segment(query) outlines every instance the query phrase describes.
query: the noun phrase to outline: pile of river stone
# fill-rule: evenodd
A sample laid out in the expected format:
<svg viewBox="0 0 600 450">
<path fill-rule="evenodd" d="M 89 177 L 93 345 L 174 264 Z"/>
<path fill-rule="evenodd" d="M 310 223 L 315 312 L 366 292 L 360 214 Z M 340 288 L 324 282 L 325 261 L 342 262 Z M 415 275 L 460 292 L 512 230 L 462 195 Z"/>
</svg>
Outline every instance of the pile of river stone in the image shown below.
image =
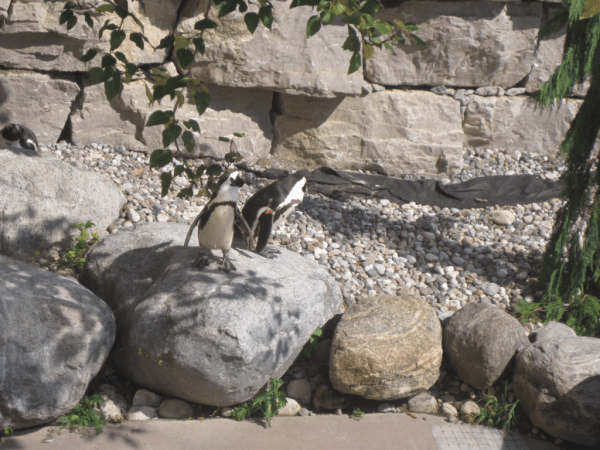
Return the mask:
<svg viewBox="0 0 600 450">
<path fill-rule="evenodd" d="M 531 301 L 539 296 L 536 277 L 546 244 L 550 236 L 555 214 L 562 204 L 560 199 L 538 204 L 466 209 L 449 209 L 411 203 L 399 206 L 384 199 L 356 198 L 350 201 L 338 201 L 319 195 L 309 195 L 273 236 L 272 245 L 282 246 L 316 260 L 327 267 L 339 284 L 347 304 L 353 304 L 360 295 L 393 294 L 399 289 L 422 296 L 437 309 L 440 318 L 445 318 L 468 303 L 477 302 L 493 304 L 503 309 L 510 309 L 522 298 Z M 147 154 L 96 144 L 82 148 L 62 143 L 46 150 L 77 167 L 90 169 L 109 177 L 127 196 L 127 204 L 119 220 L 109 227 L 112 234 L 141 222 L 168 222 L 191 223 L 207 201 L 205 197 L 186 200 L 175 197 L 179 190 L 189 185 L 187 179 L 180 177 L 174 179 L 172 191 L 165 197 L 161 197 L 160 170 L 149 169 L 149 158 Z M 452 177 L 448 182 L 462 182 L 474 177 L 494 175 L 534 174 L 555 181 L 566 168 L 562 161 L 544 156 L 531 156 L 517 151 L 509 153 L 493 149 L 469 149 L 464 152 L 464 169 Z M 241 204 L 258 189 L 267 185 L 270 181 L 246 174 L 247 183 L 241 191 Z M 195 168 L 203 162 L 191 160 L 187 162 Z M 406 175 L 406 179 L 415 179 L 415 175 Z"/>
</svg>

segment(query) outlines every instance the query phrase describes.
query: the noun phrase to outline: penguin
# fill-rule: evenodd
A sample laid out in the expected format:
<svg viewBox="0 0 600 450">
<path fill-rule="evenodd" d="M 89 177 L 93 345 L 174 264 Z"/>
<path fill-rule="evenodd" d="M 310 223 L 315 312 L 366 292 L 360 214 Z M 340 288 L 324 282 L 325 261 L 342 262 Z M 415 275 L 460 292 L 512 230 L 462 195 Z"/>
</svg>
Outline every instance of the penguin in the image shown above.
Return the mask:
<svg viewBox="0 0 600 450">
<path fill-rule="evenodd" d="M 307 186 L 307 178 L 301 174 L 297 172 L 277 181 L 257 192 L 247 201 L 242 211 L 242 215 L 246 221 L 250 229 L 250 234 L 252 242 L 257 237 L 256 252 L 260 253 L 265 247 L 271 234 L 272 230 L 277 228 L 288 216 L 303 199 Z"/>
<path fill-rule="evenodd" d="M 29 129 L 21 125 L 13 124 L 8 124 L 0 131 L 0 147 L 7 147 L 39 151 L 39 145 L 35 134 Z"/>
<path fill-rule="evenodd" d="M 205 253 L 205 249 L 220 249 L 223 253 L 223 258 L 218 268 L 227 272 L 236 269 L 229 259 L 228 254 L 231 247 L 234 233 L 234 223 L 249 237 L 250 232 L 246 223 L 237 206 L 240 188 L 244 183 L 239 171 L 225 173 L 220 177 L 217 190 L 191 225 L 185 240 L 184 247 L 188 245 L 193 229 L 198 225 L 198 239 L 200 247 L 200 255 L 194 263 L 200 270 L 208 264 L 208 259 Z M 249 240 L 247 239 L 247 243 L 252 250 Z"/>
</svg>

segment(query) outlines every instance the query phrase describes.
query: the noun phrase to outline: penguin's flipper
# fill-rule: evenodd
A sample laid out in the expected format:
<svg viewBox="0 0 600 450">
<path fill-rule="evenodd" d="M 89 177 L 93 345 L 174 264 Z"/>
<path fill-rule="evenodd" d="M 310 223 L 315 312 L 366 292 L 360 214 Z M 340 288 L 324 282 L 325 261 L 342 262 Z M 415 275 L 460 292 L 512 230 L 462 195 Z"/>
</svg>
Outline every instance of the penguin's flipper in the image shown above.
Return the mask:
<svg viewBox="0 0 600 450">
<path fill-rule="evenodd" d="M 194 220 L 191 225 L 187 234 L 184 244 L 184 248 L 187 248 L 188 244 L 192 234 L 192 232 L 197 225 L 200 219 L 200 217 L 202 213 L 200 213 Z"/>
<path fill-rule="evenodd" d="M 249 251 L 252 251 L 254 247 L 254 240 L 249 226 L 247 222 L 237 206 L 236 205 L 235 212 L 235 218 L 234 223 L 236 227 L 241 233 L 243 237 Z"/>
<path fill-rule="evenodd" d="M 258 240 L 256 248 L 256 253 L 260 253 L 266 246 L 272 231 L 273 225 L 273 213 L 266 213 L 261 215 L 259 219 L 258 234 Z"/>
<path fill-rule="evenodd" d="M 226 272 L 228 272 L 231 270 L 237 270 L 236 268 L 230 260 L 228 255 L 229 251 L 230 250 L 224 250 L 223 253 L 223 257 L 221 263 L 222 264 L 219 264 L 218 268 Z"/>
</svg>

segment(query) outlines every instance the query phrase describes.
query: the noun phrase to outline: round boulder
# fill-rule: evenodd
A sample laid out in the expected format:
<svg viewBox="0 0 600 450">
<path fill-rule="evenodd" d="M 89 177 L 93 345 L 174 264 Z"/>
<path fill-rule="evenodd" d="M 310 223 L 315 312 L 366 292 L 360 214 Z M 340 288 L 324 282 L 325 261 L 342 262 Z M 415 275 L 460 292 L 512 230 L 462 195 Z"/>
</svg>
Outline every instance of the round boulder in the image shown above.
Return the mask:
<svg viewBox="0 0 600 450">
<path fill-rule="evenodd" d="M 444 342 L 444 352 L 452 367 L 464 382 L 477 389 L 484 389 L 508 374 L 512 366 L 517 349 L 521 346 L 529 344 L 526 332 L 516 319 L 492 305 L 471 303 L 467 305 L 453 315 L 447 322 L 443 330 Z"/>
<path fill-rule="evenodd" d="M 87 258 L 86 271 L 91 289 L 104 299 L 115 312 L 118 333 L 115 348 L 115 362 L 123 372 L 140 385 L 155 392 L 206 405 L 227 406 L 242 403 L 254 397 L 271 377 L 278 378 L 286 372 L 317 327 L 321 327 L 335 315 L 343 312 L 343 302 L 339 286 L 321 265 L 285 249 L 270 251 L 266 256 L 232 248 L 228 255 L 238 270 L 226 273 L 216 267 L 222 256 L 222 251 L 209 252 L 210 265 L 200 270 L 193 265 L 198 253 L 197 236 L 195 232 L 188 248 L 183 247 L 189 225 L 176 223 L 144 223 L 131 230 L 112 235 L 95 245 Z"/>
<path fill-rule="evenodd" d="M 364 298 L 347 309 L 336 329 L 332 344 L 330 362 L 330 378 L 335 389 L 342 392 L 376 400 L 393 400 L 413 396 L 430 388 L 437 380 L 442 359 L 441 326 L 434 309 L 421 299 L 405 294 L 396 297 L 384 295 Z"/>
<path fill-rule="evenodd" d="M 513 378 L 513 388 L 515 395 L 520 401 L 520 405 L 534 425 L 555 437 L 591 446 L 600 446 L 600 339 L 574 336 L 574 332 L 566 330 L 566 326 L 561 324 L 549 325 L 544 328 L 544 333 L 538 333 L 536 342 L 528 346 L 518 353 Z"/>
<path fill-rule="evenodd" d="M 91 379 L 97 374 L 108 355 L 115 337 L 115 320 L 109 306 L 76 281 L 7 257 L 0 255 L 0 430 L 6 427 L 17 429 L 30 427 L 52 421 L 74 408 L 83 396 Z"/>
</svg>

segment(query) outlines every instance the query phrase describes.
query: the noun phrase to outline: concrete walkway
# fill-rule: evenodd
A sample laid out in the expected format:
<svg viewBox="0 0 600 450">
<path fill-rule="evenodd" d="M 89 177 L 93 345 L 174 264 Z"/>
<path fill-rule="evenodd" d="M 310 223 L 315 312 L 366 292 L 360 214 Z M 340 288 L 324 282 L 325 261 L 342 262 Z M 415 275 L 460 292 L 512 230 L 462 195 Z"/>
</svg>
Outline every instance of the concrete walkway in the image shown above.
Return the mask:
<svg viewBox="0 0 600 450">
<path fill-rule="evenodd" d="M 306 417 L 277 417 L 272 420 L 272 427 L 267 429 L 260 420 L 248 420 L 241 422 L 221 418 L 187 421 L 154 420 L 142 422 L 128 422 L 118 425 L 108 425 L 100 435 L 85 438 L 78 434 L 62 430 L 59 436 L 56 427 L 39 427 L 15 432 L 14 436 L 0 439 L 0 450 L 84 450 L 88 449 L 109 450 L 192 450 L 261 450 L 282 449 L 305 450 L 518 450 L 559 450 L 553 444 L 519 435 L 507 436 L 486 427 L 466 425 L 450 425 L 442 417 L 418 414 L 414 418 L 405 414 L 370 414 L 358 421 L 347 416 L 321 415 Z"/>
</svg>

